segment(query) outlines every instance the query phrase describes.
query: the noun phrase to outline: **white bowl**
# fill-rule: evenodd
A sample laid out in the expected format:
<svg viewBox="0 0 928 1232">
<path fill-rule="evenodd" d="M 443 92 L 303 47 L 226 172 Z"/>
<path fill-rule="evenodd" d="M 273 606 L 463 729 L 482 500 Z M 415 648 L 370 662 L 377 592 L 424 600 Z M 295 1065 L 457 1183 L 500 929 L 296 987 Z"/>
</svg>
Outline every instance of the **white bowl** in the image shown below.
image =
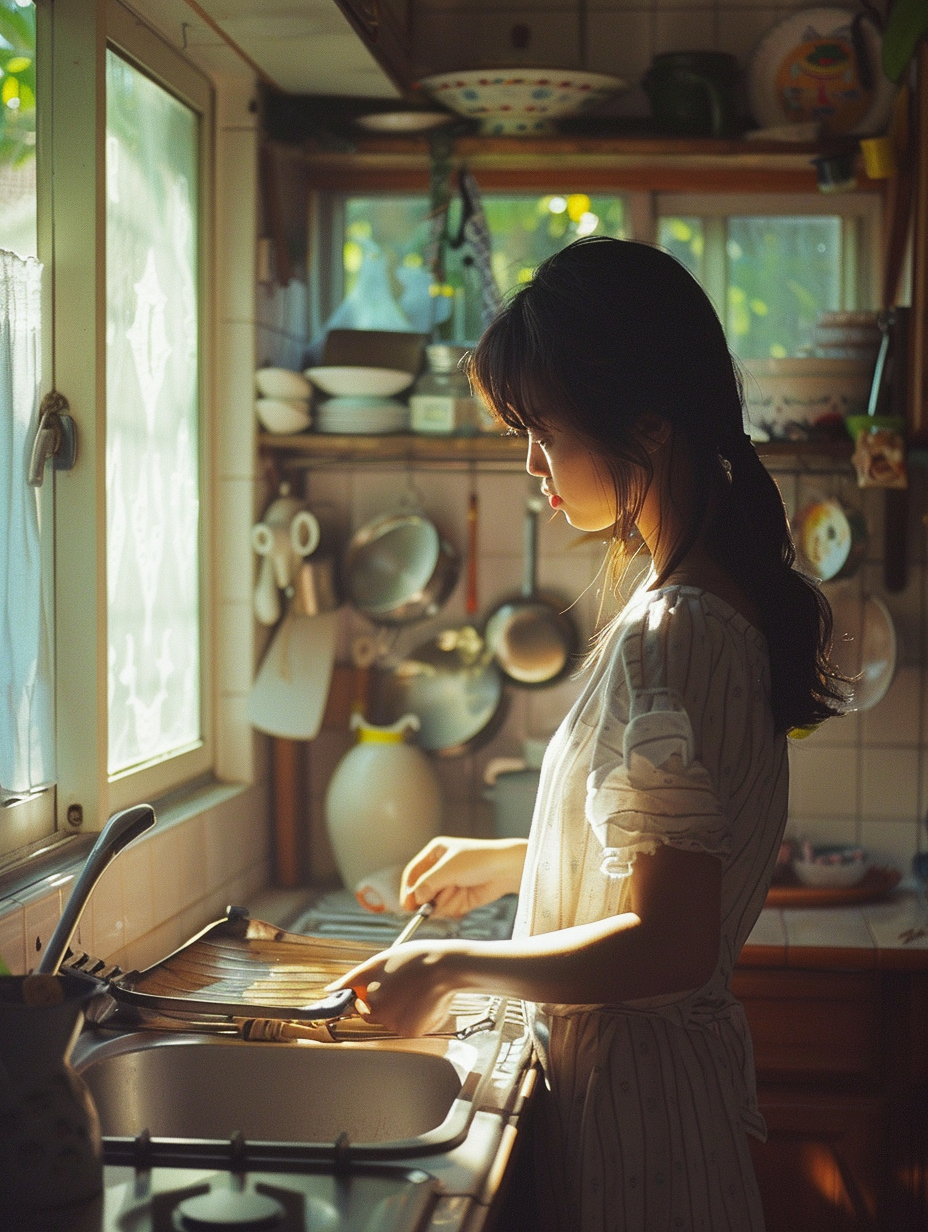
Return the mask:
<svg viewBox="0 0 928 1232">
<path fill-rule="evenodd" d="M 862 859 L 831 863 L 815 856 L 811 859 L 795 856 L 792 866 L 797 878 L 806 886 L 822 888 L 847 888 L 858 884 L 864 877 L 871 866 L 870 858 L 865 852 Z M 819 853 L 825 851 L 838 851 L 838 848 L 813 849 Z"/>
<path fill-rule="evenodd" d="M 873 361 L 856 359 L 814 358 L 743 359 L 745 401 L 751 427 L 775 440 L 843 439 L 845 435 L 844 420 L 847 416 L 866 413 L 873 372 Z"/>
<path fill-rule="evenodd" d="M 305 369 L 305 374 L 316 387 L 328 394 L 338 396 L 376 396 L 389 397 L 407 388 L 414 381 L 414 374 L 393 369 L 352 366 L 324 366 Z"/>
<path fill-rule="evenodd" d="M 305 400 L 288 399 L 258 398 L 255 403 L 257 417 L 267 431 L 276 434 L 289 434 L 301 432 L 310 426 L 311 420 L 308 404 Z"/>
<path fill-rule="evenodd" d="M 290 399 L 308 400 L 312 391 L 310 383 L 302 373 L 282 368 L 271 367 L 259 369 L 256 373 L 256 387 L 259 395 L 266 398 L 291 400 Z"/>
<path fill-rule="evenodd" d="M 416 83 L 436 101 L 463 116 L 480 120 L 481 132 L 493 135 L 530 135 L 551 131 L 554 120 L 575 114 L 628 88 L 626 81 L 613 76 L 570 69 L 503 68 L 499 69 L 476 69 L 430 76 Z"/>
</svg>

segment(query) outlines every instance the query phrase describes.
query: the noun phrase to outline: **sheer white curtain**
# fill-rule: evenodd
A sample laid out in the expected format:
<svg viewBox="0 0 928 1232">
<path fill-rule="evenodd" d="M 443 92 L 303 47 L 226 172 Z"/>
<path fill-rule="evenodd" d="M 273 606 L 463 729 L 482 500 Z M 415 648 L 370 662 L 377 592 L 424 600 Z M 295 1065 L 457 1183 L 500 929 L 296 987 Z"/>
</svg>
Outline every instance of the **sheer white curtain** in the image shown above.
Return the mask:
<svg viewBox="0 0 928 1232">
<path fill-rule="evenodd" d="M 27 484 L 28 456 L 36 421 L 40 368 L 40 296 L 42 267 L 38 261 L 0 250 L 0 508 L 2 519 L 0 546 L 0 788 L 10 792 L 25 792 L 50 782 L 54 775 L 52 689 L 48 632 L 43 603 L 37 491 Z"/>
</svg>

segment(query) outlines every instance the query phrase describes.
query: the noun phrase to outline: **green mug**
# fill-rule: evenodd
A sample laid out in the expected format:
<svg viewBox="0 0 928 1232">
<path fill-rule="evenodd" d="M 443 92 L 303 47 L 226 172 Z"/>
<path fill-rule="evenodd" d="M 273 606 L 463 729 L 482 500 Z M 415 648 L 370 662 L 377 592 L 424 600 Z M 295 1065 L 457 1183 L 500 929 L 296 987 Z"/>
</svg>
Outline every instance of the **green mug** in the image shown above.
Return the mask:
<svg viewBox="0 0 928 1232">
<path fill-rule="evenodd" d="M 654 57 L 652 64 L 642 79 L 642 86 L 650 101 L 653 115 L 658 129 L 665 134 L 695 137 L 731 137 L 739 131 L 737 99 L 738 65 L 735 57 L 726 53 L 700 52 L 665 53 Z"/>
</svg>

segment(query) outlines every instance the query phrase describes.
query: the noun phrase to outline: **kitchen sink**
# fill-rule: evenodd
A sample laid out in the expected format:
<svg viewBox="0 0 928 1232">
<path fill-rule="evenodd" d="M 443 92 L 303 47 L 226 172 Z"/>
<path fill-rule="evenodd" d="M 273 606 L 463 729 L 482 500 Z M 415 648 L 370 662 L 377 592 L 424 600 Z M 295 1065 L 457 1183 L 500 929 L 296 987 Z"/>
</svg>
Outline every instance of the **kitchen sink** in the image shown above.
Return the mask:
<svg viewBox="0 0 928 1232">
<path fill-rule="evenodd" d="M 499 1031 L 489 1030 L 465 1040 L 440 1038 L 330 1043 L 269 1043 L 193 1034 L 163 1036 L 143 1031 L 101 1040 L 80 1040 L 72 1061 L 86 1083 L 99 1112 L 104 1136 L 135 1137 L 146 1129 L 155 1138 L 227 1139 L 238 1132 L 250 1141 L 331 1145 L 340 1139 L 377 1153 L 383 1148 L 446 1149 L 466 1133 L 482 1078 L 491 1072 L 499 1045 Z"/>
</svg>

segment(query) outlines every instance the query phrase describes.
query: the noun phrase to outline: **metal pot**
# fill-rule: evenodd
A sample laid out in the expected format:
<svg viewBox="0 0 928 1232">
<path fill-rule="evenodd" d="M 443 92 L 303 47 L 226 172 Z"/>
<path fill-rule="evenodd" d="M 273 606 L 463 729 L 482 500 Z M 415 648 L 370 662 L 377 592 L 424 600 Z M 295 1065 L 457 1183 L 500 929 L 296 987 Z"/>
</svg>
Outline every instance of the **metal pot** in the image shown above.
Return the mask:
<svg viewBox="0 0 928 1232">
<path fill-rule="evenodd" d="M 415 648 L 394 669 L 376 674 L 373 690 L 373 709 L 379 722 L 388 722 L 410 711 L 420 719 L 417 741 L 420 747 L 441 757 L 459 756 L 478 748 L 495 734 L 505 717 L 506 701 L 502 675 L 479 634 L 472 626 L 444 631 Z"/>
<path fill-rule="evenodd" d="M 433 523 L 418 511 L 383 514 L 360 528 L 351 539 L 344 560 L 345 590 L 352 605 L 374 622 L 389 625 L 400 625 L 426 619 L 436 614 L 453 589 L 458 577 L 460 562 L 456 551 L 441 535 Z"/>
<path fill-rule="evenodd" d="M 503 673 L 516 684 L 527 686 L 541 686 L 553 683 L 568 670 L 577 645 L 577 633 L 573 623 L 556 604 L 540 596 L 536 591 L 537 519 L 541 504 L 540 498 L 531 498 L 527 504 L 524 528 L 524 575 L 521 595 L 500 605 L 487 619 L 484 632 L 485 641 Z"/>
</svg>

